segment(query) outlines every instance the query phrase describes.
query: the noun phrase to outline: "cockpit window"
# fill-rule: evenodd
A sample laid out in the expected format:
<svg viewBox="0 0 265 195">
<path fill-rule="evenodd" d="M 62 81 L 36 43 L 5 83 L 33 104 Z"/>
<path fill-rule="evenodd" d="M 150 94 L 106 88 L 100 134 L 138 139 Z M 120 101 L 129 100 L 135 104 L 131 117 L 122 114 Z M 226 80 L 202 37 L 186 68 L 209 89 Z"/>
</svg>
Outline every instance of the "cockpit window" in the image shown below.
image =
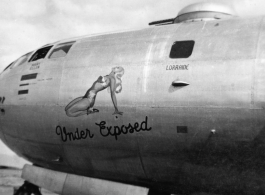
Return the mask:
<svg viewBox="0 0 265 195">
<path fill-rule="evenodd" d="M 59 44 L 54 48 L 49 57 L 49 58 L 53 59 L 51 58 L 56 58 L 65 57 L 69 51 L 72 46 L 75 42 L 66 42 L 68 43 L 63 43 Z"/>
<path fill-rule="evenodd" d="M 7 66 L 4 70 L 5 71 L 6 70 L 13 65 L 14 62 L 13 62 Z"/>
<path fill-rule="evenodd" d="M 7 66 L 4 70 L 4 71 L 8 69 L 8 68 L 12 69 L 13 68 L 21 65 L 25 63 L 28 59 L 32 53 L 33 52 L 30 52 L 26 54 L 21 57 Z"/>
<path fill-rule="evenodd" d="M 170 54 L 169 57 L 172 58 L 186 58 L 190 57 L 193 51 L 194 46 L 195 42 L 196 41 L 190 40 L 186 40 L 188 41 L 178 41 L 174 42 L 171 48 Z"/>
<path fill-rule="evenodd" d="M 27 61 L 29 57 L 32 53 L 31 51 L 30 53 L 28 53 L 24 55 L 14 62 L 11 68 L 13 68 L 19 66 L 23 64 Z"/>
<path fill-rule="evenodd" d="M 45 58 L 46 55 L 52 47 L 53 46 L 48 46 L 43 48 L 42 48 L 36 51 L 30 59 L 29 62 L 35 61 L 41 59 Z"/>
</svg>

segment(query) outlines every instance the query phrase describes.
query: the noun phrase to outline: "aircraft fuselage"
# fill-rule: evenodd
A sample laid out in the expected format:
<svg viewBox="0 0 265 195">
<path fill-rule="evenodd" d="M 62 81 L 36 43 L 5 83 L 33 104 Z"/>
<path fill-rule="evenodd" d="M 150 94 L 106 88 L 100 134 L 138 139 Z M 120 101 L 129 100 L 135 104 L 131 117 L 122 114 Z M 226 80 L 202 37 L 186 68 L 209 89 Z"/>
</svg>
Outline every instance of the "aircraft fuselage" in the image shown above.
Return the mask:
<svg viewBox="0 0 265 195">
<path fill-rule="evenodd" d="M 54 170 L 156 188 L 178 193 L 189 193 L 201 191 L 230 194 L 237 193 L 246 194 L 265 191 L 265 186 L 260 184 L 265 180 L 264 170 L 265 164 L 264 144 L 265 138 L 265 51 L 265 23 L 262 17 L 252 19 L 240 19 L 176 24 L 127 32 L 90 36 L 58 42 L 43 47 L 50 47 L 46 57 L 31 61 L 35 52 L 29 54 L 27 61 L 17 66 L 12 65 L 3 72 L 0 77 L 1 115 L 0 138 L 16 153 L 37 165 Z M 187 47 L 192 49 L 190 56 L 182 54 L 171 57 L 172 47 L 177 41 L 195 45 Z M 112 86 L 119 82 L 112 76 L 114 67 L 123 67 L 124 73 L 120 75 L 122 88 L 120 92 L 115 92 Z M 57 46 L 72 41 L 72 45 L 65 56 L 51 56 Z M 91 105 L 84 110 L 85 105 Z M 247 191 L 245 186 L 252 190 Z"/>
</svg>

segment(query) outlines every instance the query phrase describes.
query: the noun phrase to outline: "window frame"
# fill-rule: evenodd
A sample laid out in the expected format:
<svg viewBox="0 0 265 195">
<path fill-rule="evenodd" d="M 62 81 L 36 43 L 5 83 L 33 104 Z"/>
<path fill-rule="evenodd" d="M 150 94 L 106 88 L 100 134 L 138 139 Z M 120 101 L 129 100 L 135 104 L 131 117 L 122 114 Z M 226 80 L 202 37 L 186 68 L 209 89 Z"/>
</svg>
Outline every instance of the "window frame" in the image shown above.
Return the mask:
<svg viewBox="0 0 265 195">
<path fill-rule="evenodd" d="M 189 58 L 192 54 L 194 49 L 195 43 L 195 41 L 193 40 L 182 40 L 180 41 L 176 41 L 172 44 L 169 55 L 169 58 L 174 59 Z M 184 44 L 187 43 L 187 45 Z M 182 52 L 184 53 L 181 53 Z"/>
<path fill-rule="evenodd" d="M 33 53 L 34 52 L 30 52 L 28 53 L 27 53 L 22 56 L 15 61 L 14 61 L 12 66 L 9 68 L 12 69 L 16 67 L 20 66 L 25 63 L 27 63 L 29 58 L 30 58 Z M 25 61 L 22 63 L 22 62 L 24 59 Z"/>
<path fill-rule="evenodd" d="M 3 71 L 3 72 L 10 68 L 11 68 L 11 66 L 15 63 L 13 62 L 9 64 Z"/>
<path fill-rule="evenodd" d="M 34 62 L 42 59 L 42 60 L 46 58 L 54 45 L 50 45 L 37 49 L 29 59 L 28 62 Z M 45 49 L 49 50 L 46 52 L 44 57 L 40 58 L 34 59 L 36 55 L 40 52 L 42 52 L 40 51 Z"/>
<path fill-rule="evenodd" d="M 72 47 L 76 42 L 77 41 L 70 41 L 68 42 L 60 43 L 54 46 L 54 47 L 50 52 L 47 58 L 50 59 L 54 59 L 63 58 L 67 56 L 67 55 L 70 51 Z M 62 50 L 66 53 L 65 54 L 66 55 L 57 57 L 52 57 L 52 55 L 56 52 L 60 51 L 61 50 Z M 70 46 L 67 51 L 68 52 L 65 52 L 62 48 L 65 46 Z M 58 51 L 54 51 L 58 49 L 59 49 Z"/>
</svg>

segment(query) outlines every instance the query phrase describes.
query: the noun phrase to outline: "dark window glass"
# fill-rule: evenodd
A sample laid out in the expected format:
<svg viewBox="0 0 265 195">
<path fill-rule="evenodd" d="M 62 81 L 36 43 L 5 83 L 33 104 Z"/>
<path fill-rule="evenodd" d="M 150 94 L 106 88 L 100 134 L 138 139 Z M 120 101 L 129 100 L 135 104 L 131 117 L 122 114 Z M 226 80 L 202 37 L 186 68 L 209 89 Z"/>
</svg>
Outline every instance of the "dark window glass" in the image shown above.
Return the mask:
<svg viewBox="0 0 265 195">
<path fill-rule="evenodd" d="M 170 58 L 188 58 L 192 54 L 195 42 L 193 40 L 189 40 L 187 41 L 178 41 L 174 42 L 174 44 L 172 46 L 170 53 Z"/>
<path fill-rule="evenodd" d="M 65 57 L 70 49 L 74 43 L 75 42 L 66 42 L 68 43 L 63 43 L 56 46 L 51 53 L 49 57 L 50 58 L 56 58 Z"/>
<path fill-rule="evenodd" d="M 45 58 L 46 54 L 48 53 L 52 46 L 47 46 L 49 47 L 45 47 L 40 49 L 36 51 L 30 59 L 29 62 L 38 60 L 44 58 Z"/>
</svg>

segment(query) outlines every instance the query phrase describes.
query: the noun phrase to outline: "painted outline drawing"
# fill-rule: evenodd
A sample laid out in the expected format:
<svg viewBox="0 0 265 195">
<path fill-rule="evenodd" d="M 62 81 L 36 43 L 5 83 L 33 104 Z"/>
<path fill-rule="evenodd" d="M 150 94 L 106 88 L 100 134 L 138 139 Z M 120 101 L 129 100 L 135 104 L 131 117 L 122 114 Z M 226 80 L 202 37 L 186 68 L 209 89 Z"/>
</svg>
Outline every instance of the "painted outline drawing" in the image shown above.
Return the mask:
<svg viewBox="0 0 265 195">
<path fill-rule="evenodd" d="M 122 84 L 121 77 L 122 77 L 124 73 L 124 69 L 125 68 L 119 66 L 112 68 L 112 69 L 111 73 L 105 76 L 99 76 L 98 78 L 87 91 L 85 95 L 83 97 L 79 97 L 71 101 L 65 108 L 66 115 L 70 117 L 76 117 L 84 115 L 87 115 L 99 112 L 99 110 L 94 108 L 93 107 L 95 103 L 96 96 L 98 92 L 103 90 L 109 87 L 110 89 L 111 98 L 114 106 L 115 110 L 113 114 L 117 114 L 122 115 L 123 113 L 118 110 L 116 95 L 115 93 L 120 93 L 122 90 Z"/>
</svg>

